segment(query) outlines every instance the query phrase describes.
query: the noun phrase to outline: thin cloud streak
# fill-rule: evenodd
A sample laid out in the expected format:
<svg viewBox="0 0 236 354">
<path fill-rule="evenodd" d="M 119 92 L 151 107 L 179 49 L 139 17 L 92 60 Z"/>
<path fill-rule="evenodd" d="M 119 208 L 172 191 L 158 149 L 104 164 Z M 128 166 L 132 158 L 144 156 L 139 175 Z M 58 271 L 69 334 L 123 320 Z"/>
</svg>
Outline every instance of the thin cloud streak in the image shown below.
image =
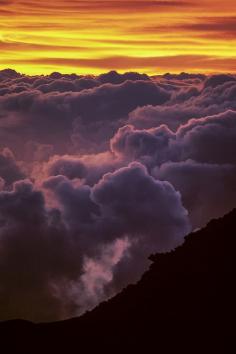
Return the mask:
<svg viewBox="0 0 236 354">
<path fill-rule="evenodd" d="M 179 71 L 206 72 L 210 73 L 217 72 L 236 72 L 236 58 L 224 58 L 193 55 L 180 55 L 178 56 L 150 57 L 145 58 L 135 57 L 114 57 L 106 58 L 84 59 L 76 59 L 70 58 L 66 59 L 56 58 L 41 58 L 24 60 L 11 60 L 11 66 L 22 63 L 29 64 L 33 66 L 49 66 L 53 69 L 55 67 L 57 68 L 62 67 L 68 70 L 73 70 L 77 68 L 86 68 L 89 73 L 89 69 L 104 70 L 110 70 L 117 69 L 121 71 L 128 70 L 132 68 L 136 70 L 141 69 L 145 71 L 150 71 L 158 73 L 164 73 L 170 71 Z"/>
</svg>

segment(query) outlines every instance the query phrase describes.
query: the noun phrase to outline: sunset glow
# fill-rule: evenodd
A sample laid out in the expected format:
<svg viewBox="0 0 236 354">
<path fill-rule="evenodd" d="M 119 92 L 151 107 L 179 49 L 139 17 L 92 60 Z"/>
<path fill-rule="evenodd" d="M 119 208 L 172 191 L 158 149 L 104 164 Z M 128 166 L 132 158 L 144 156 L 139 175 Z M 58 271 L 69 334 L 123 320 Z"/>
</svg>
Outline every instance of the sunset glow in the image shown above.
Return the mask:
<svg viewBox="0 0 236 354">
<path fill-rule="evenodd" d="M 131 70 L 145 72 L 149 74 L 156 74 L 170 71 L 175 72 L 185 71 L 194 72 L 236 72 L 236 0 L 225 0 L 222 7 L 222 1 L 216 0 L 204 0 L 148 1 L 132 0 L 128 1 L 112 0 L 91 0 L 87 1 L 71 0 L 59 0 L 52 2 L 44 0 L 0 0 L 0 70 L 9 67 L 27 74 L 47 74 L 53 71 L 68 73 L 75 72 L 81 74 L 90 73 L 95 74 L 114 69 L 122 72 Z"/>
</svg>

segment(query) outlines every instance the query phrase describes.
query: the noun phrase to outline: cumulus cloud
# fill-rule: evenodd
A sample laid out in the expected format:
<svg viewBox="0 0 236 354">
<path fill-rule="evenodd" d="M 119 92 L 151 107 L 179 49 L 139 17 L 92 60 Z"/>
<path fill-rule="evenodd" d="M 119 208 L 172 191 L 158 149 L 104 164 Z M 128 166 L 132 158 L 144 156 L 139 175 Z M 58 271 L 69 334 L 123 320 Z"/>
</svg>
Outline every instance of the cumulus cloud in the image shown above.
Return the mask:
<svg viewBox="0 0 236 354">
<path fill-rule="evenodd" d="M 170 82 L 172 87 L 180 82 L 181 84 L 177 90 L 175 89 L 172 93 L 171 99 L 163 105 L 148 105 L 139 107 L 130 113 L 128 122 L 136 127 L 140 129 L 142 128 L 146 129 L 158 126 L 161 124 L 167 124 L 172 130 L 176 130 L 181 124 L 185 124 L 190 118 L 199 118 L 223 112 L 227 110 L 236 110 L 235 100 L 236 80 L 234 75 L 214 75 L 210 77 L 189 83 L 189 79 L 178 81 L 176 78 L 174 81 L 169 79 L 163 82 Z"/>
<path fill-rule="evenodd" d="M 236 111 L 228 110 L 222 113 L 197 119 L 191 119 L 185 124 L 180 126 L 175 133 L 164 125 L 159 126 L 158 128 L 144 129 L 136 129 L 131 126 L 127 126 L 120 129 L 111 141 L 111 148 L 116 154 L 120 154 L 130 161 L 136 160 L 142 162 L 156 178 L 170 181 L 175 188 L 181 192 L 182 198 L 184 205 L 190 213 L 190 218 L 194 226 L 199 227 L 206 223 L 212 217 L 219 216 L 226 211 L 233 207 L 235 200 L 235 166 L 236 162 L 234 152 L 236 148 L 235 142 L 236 140 Z M 210 183 L 211 187 L 207 188 Z M 200 214 L 196 217 L 196 213 Z"/>
<path fill-rule="evenodd" d="M 162 88 L 155 82 L 151 80 L 136 80 L 136 76 L 134 76 L 135 80 L 125 80 L 119 84 L 105 83 L 98 86 L 86 89 L 74 90 L 67 85 L 75 85 L 76 80 L 68 84 L 69 80 L 56 79 L 50 83 L 40 85 L 36 87 L 29 86 L 26 90 L 15 91 L 0 97 L 0 109 L 2 113 L 0 121 L 0 127 L 2 128 L 1 139 L 7 142 L 8 146 L 14 149 L 16 145 L 18 152 L 22 146 L 22 136 L 26 140 L 33 140 L 42 144 L 52 144 L 59 153 L 66 152 L 72 148 L 71 143 L 71 137 L 75 148 L 80 150 L 84 149 L 91 152 L 91 149 L 97 152 L 97 144 L 101 145 L 101 150 L 104 150 L 113 134 L 126 118 L 129 112 L 140 106 L 148 104 L 162 104 L 170 98 L 171 93 Z M 50 91 L 47 86 L 54 86 L 54 90 Z M 11 86 L 11 81 L 7 86 Z"/>
<path fill-rule="evenodd" d="M 153 173 L 159 180 L 168 180 L 181 194 L 183 204 L 189 212 L 191 223 L 193 228 L 200 227 L 208 222 L 210 219 L 222 216 L 224 214 L 235 207 L 236 197 L 236 166 L 229 164 L 221 164 L 201 163 L 191 160 L 187 160 L 182 162 L 168 162 L 163 164 L 160 168 L 156 168 Z"/>
<path fill-rule="evenodd" d="M 156 128 L 152 128 L 147 130 L 138 130 L 131 126 L 130 124 L 119 129 L 115 136 L 111 140 L 111 149 L 115 154 L 120 155 L 124 158 L 127 158 L 133 160 L 139 160 L 145 163 L 145 165 L 150 164 L 159 164 L 169 159 L 171 151 L 169 144 L 175 138 L 175 134 L 165 125 L 162 125 Z"/>
<path fill-rule="evenodd" d="M 13 182 L 24 178 L 24 175 L 20 167 L 15 160 L 15 158 L 13 154 L 10 149 L 6 148 L 4 148 L 0 153 L 0 175 L 4 182 L 8 185 L 12 184 Z"/>
<path fill-rule="evenodd" d="M 135 164 L 104 176 L 94 187 L 89 187 L 76 181 L 72 182 L 63 176 L 51 177 L 44 182 L 44 188 L 51 191 L 47 198 L 55 197 L 57 202 L 54 207 L 47 206 L 43 191 L 35 188 L 30 181 L 15 182 L 12 191 L 0 191 L 1 241 L 1 280 L 0 293 L 2 318 L 22 317 L 37 320 L 50 320 L 80 313 L 94 305 L 140 276 L 147 265 L 147 256 L 154 251 L 166 251 L 172 249 L 182 242 L 189 228 L 186 211 L 181 204 L 180 196 L 168 182 L 160 182 L 151 177 L 142 165 Z M 126 262 L 125 252 L 129 248 L 129 261 Z M 139 186 L 144 184 L 144 192 Z M 121 271 L 123 276 L 118 276 Z"/>
<path fill-rule="evenodd" d="M 187 124 L 179 128 L 176 135 L 176 145 L 181 148 L 182 159 L 192 158 L 193 159 L 200 162 L 217 163 L 221 164 L 224 163 L 231 163 L 235 164 L 236 161 L 234 152 L 236 148 L 236 111 L 229 110 L 219 114 L 203 118 L 190 120 Z"/>
<path fill-rule="evenodd" d="M 151 77 L 136 73 L 119 74 L 113 71 L 99 76 L 64 75 L 56 72 L 48 76 L 24 76 L 12 70 L 0 71 L 0 277 L 0 299 L 1 319 L 20 317 L 35 320 L 53 320 L 78 315 L 118 292 L 126 285 L 139 279 L 148 265 L 148 256 L 152 253 L 170 251 L 183 242 L 185 236 L 192 228 L 201 227 L 212 218 L 223 214 L 235 206 L 236 198 L 236 108 L 235 103 L 236 79 L 234 75 L 214 75 L 210 77 L 185 73 Z"/>
</svg>

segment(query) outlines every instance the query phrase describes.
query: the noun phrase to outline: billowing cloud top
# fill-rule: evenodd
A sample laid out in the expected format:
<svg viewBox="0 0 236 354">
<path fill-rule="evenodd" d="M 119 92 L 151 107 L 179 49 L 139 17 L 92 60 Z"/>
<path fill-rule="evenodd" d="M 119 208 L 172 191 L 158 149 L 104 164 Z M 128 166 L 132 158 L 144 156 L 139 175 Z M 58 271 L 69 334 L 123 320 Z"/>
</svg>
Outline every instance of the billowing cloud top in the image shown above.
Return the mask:
<svg viewBox="0 0 236 354">
<path fill-rule="evenodd" d="M 236 5 L 235 0 L 133 0 L 60 0 L 54 1 L 40 0 L 2 0 L 0 4 L 0 68 L 13 67 L 22 72 L 29 74 L 45 74 L 52 71 L 73 72 L 82 74 L 90 72 L 97 74 L 105 70 L 117 69 L 122 70 L 139 70 L 150 74 L 163 73 L 169 71 L 179 72 L 185 70 L 193 72 L 236 72 L 235 62 L 236 58 Z"/>
<path fill-rule="evenodd" d="M 78 76 L 55 72 L 47 76 L 26 76 L 9 69 L 0 71 L 0 307 L 1 319 L 21 317 L 37 321 L 60 319 L 81 314 L 114 294 L 128 284 L 137 280 L 148 266 L 148 257 L 151 253 L 171 251 L 183 242 L 186 234 L 191 230 L 202 226 L 211 218 L 220 216 L 236 205 L 236 77 L 232 75 L 167 74 L 159 77 L 151 77 L 133 72 L 122 74 L 113 71 L 97 76 Z"/>
</svg>

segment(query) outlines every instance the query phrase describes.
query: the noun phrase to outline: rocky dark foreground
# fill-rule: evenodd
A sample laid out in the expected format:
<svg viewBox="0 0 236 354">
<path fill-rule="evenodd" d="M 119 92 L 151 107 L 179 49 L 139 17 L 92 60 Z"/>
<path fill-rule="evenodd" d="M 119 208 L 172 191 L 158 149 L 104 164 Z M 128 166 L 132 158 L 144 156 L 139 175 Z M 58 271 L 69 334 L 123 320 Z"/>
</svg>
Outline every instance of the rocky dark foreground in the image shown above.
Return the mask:
<svg viewBox="0 0 236 354">
<path fill-rule="evenodd" d="M 128 286 L 125 290 L 112 299 L 102 304 L 94 310 L 81 317 L 61 322 L 46 324 L 35 324 L 20 320 L 0 323 L 1 353 L 88 353 L 92 352 L 105 353 L 126 352 L 157 353 L 218 353 L 226 354 L 235 352 L 235 269 L 236 209 L 222 218 L 211 221 L 205 228 L 189 235 L 183 245 L 172 252 L 164 255 L 154 255 L 150 257 L 153 263 L 137 284 Z"/>
</svg>

